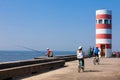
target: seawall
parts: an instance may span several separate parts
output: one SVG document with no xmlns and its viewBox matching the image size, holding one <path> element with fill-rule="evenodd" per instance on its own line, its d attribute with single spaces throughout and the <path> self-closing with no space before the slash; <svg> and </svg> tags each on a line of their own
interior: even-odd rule
<svg viewBox="0 0 120 80">
<path fill-rule="evenodd" d="M 27 74 L 41 73 L 52 70 L 59 68 L 64 66 L 66 61 L 71 61 L 76 60 L 76 55 L 70 55 L 66 56 L 58 56 L 49 58 L 47 57 L 38 57 L 34 59 L 30 60 L 26 60 L 18 61 L 10 62 L 0 63 L 0 80 L 8 80 L 18 76 L 29 75 Z"/>
</svg>

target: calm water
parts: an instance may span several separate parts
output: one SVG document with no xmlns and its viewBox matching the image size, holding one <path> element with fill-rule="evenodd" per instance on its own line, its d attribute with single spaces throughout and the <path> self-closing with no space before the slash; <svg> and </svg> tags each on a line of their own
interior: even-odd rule
<svg viewBox="0 0 120 80">
<path fill-rule="evenodd" d="M 0 62 L 4 62 L 13 61 L 21 60 L 34 59 L 32 58 L 37 57 L 44 56 L 46 52 L 44 51 L 40 52 L 34 51 L 0 51 Z M 55 56 L 58 55 L 72 55 L 77 53 L 74 51 L 53 51 Z"/>
</svg>

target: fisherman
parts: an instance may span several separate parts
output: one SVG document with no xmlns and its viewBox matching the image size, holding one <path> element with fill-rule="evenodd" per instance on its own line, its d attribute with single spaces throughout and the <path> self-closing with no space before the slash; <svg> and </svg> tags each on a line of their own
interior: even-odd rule
<svg viewBox="0 0 120 80">
<path fill-rule="evenodd" d="M 49 57 L 53 57 L 53 51 L 51 51 L 48 47 L 47 49 L 47 54 L 45 54 Z"/>
</svg>

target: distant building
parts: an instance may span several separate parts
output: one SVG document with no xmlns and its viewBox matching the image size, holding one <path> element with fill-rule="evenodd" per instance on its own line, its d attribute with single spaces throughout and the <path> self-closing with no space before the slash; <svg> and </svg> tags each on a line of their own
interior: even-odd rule
<svg viewBox="0 0 120 80">
<path fill-rule="evenodd" d="M 107 57 L 111 57 L 112 55 L 112 11 L 111 10 L 101 9 L 102 10 L 97 10 L 96 13 L 96 46 L 101 49 L 101 55 Z"/>
</svg>

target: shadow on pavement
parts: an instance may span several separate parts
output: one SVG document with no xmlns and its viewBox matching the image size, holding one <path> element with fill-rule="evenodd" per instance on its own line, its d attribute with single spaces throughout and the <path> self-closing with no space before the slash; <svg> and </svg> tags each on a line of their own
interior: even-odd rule
<svg viewBox="0 0 120 80">
<path fill-rule="evenodd" d="M 83 72 L 100 72 L 102 71 L 96 70 L 86 70 Z"/>
<path fill-rule="evenodd" d="M 101 65 L 111 65 L 113 64 L 103 63 L 98 64 Z"/>
</svg>

